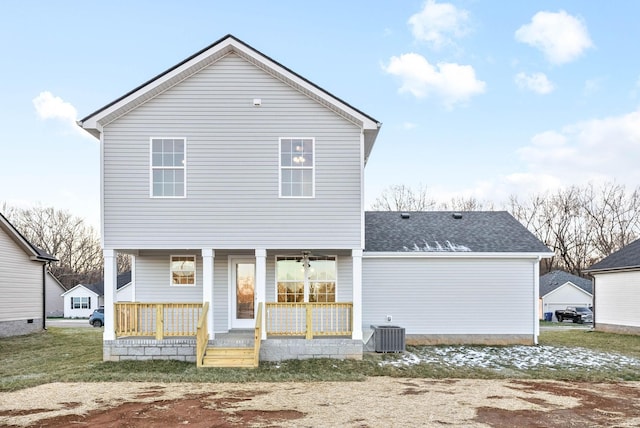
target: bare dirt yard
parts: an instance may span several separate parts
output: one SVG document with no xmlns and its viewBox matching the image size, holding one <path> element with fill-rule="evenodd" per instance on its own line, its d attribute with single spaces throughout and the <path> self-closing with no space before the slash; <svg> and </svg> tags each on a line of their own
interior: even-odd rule
<svg viewBox="0 0 640 428">
<path fill-rule="evenodd" d="M 338 426 L 355 427 L 451 426 L 468 427 L 566 427 L 577 426 L 640 427 L 640 382 L 602 383 L 508 380 L 460 380 L 406 379 L 379 377 L 360 382 L 186 384 L 128 383 L 53 383 L 14 392 L 0 394 L 0 426 L 57 427 L 179 427 L 228 427 L 237 426 L 260 427 L 334 427 Z"/>
</svg>

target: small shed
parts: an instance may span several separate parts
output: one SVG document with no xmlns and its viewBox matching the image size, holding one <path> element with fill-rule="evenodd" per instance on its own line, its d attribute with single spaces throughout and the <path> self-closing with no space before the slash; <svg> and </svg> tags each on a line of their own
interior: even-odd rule
<svg viewBox="0 0 640 428">
<path fill-rule="evenodd" d="M 62 294 L 64 301 L 64 318 L 88 318 L 94 310 L 104 305 L 104 282 L 101 281 L 97 283 L 85 285 L 79 284 Z M 131 271 L 128 271 L 117 276 L 117 285 L 118 301 L 131 301 L 133 288 L 131 285 Z"/>
</svg>

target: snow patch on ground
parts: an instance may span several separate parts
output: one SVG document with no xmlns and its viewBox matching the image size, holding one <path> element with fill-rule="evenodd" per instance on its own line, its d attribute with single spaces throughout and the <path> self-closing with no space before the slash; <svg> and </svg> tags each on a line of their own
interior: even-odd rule
<svg viewBox="0 0 640 428">
<path fill-rule="evenodd" d="M 422 363 L 427 364 L 437 364 L 449 367 L 473 367 L 491 369 L 524 369 L 547 368 L 551 369 L 590 368 L 622 369 L 629 368 L 635 368 L 640 369 L 640 359 L 613 353 L 599 352 L 583 348 L 543 346 L 509 346 L 505 347 L 459 346 L 425 346 L 417 349 L 413 352 L 406 352 L 394 360 L 388 359 L 380 362 L 381 367 L 388 365 L 396 367 L 409 366 Z"/>
</svg>

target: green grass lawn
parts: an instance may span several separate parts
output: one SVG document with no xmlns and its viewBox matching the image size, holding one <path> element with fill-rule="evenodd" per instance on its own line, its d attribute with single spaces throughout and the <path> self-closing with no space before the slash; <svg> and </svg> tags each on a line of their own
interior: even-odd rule
<svg viewBox="0 0 640 428">
<path fill-rule="evenodd" d="M 367 354 L 362 361 L 343 361 L 326 359 L 264 363 L 257 369 L 197 369 L 194 364 L 171 361 L 130 361 L 115 363 L 102 361 L 102 329 L 70 328 L 51 327 L 47 332 L 25 336 L 0 339 L 0 391 L 9 391 L 52 382 L 90 382 L 123 381 L 178 382 L 317 381 L 358 381 L 370 376 L 420 377 L 437 378 L 513 378 L 600 381 L 640 380 L 640 365 L 634 366 L 634 359 L 640 360 L 640 336 L 617 335 L 583 330 L 545 331 L 541 333 L 539 347 L 410 347 L 405 354 Z M 585 350 L 602 355 L 614 354 L 631 358 L 631 366 L 622 369 L 605 364 L 595 367 L 588 365 L 566 365 L 560 362 L 542 367 L 520 367 L 517 352 L 531 353 L 542 349 L 572 354 L 583 354 Z M 478 353 L 501 360 L 504 352 L 516 354 L 513 361 L 502 361 L 500 367 L 482 367 L 452 364 L 458 356 Z M 398 364 L 414 355 L 430 355 L 431 360 L 418 363 Z"/>
</svg>

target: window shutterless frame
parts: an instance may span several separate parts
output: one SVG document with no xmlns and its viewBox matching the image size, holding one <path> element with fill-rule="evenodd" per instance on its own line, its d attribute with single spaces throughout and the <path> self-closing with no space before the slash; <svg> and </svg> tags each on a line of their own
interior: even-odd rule
<svg viewBox="0 0 640 428">
<path fill-rule="evenodd" d="M 281 137 L 278 144 L 279 162 L 279 198 L 315 198 L 315 138 L 309 137 Z"/>
<path fill-rule="evenodd" d="M 149 168 L 149 194 L 151 198 L 186 198 L 187 184 L 187 139 L 184 137 L 151 137 L 149 147 L 150 147 Z"/>
<path fill-rule="evenodd" d="M 289 256 L 283 255 L 275 256 L 275 299 L 279 302 L 338 302 L 338 258 L 336 255 L 326 256 L 312 256 L 308 258 L 308 265 L 303 264 L 303 257 L 298 255 Z M 314 263 L 321 264 L 326 261 L 332 263 L 331 276 L 319 277 L 313 273 Z M 319 284 L 325 292 L 314 293 Z M 328 291 L 326 285 L 332 285 L 332 289 Z"/>
<path fill-rule="evenodd" d="M 196 286 L 197 282 L 196 277 L 197 272 L 196 257 L 195 255 L 170 255 L 170 264 L 169 268 L 170 278 L 169 277 L 170 286 L 181 287 L 191 287 Z"/>
</svg>

